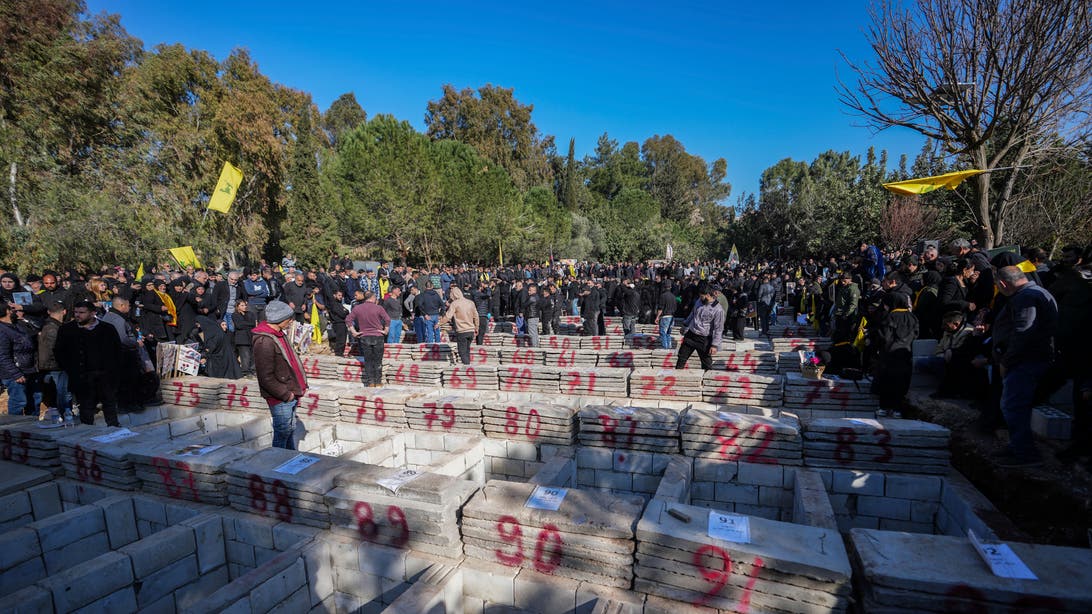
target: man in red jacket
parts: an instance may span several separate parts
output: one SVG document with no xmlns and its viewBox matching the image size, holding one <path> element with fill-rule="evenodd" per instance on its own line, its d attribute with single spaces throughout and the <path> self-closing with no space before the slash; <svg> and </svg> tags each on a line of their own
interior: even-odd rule
<svg viewBox="0 0 1092 614">
<path fill-rule="evenodd" d="M 266 321 L 253 328 L 251 332 L 253 360 L 261 394 L 269 405 L 273 424 L 273 447 L 296 450 L 294 437 L 296 413 L 299 398 L 307 391 L 307 380 L 298 357 L 285 333 L 293 321 L 293 308 L 280 301 L 271 301 L 265 308 Z"/>
</svg>

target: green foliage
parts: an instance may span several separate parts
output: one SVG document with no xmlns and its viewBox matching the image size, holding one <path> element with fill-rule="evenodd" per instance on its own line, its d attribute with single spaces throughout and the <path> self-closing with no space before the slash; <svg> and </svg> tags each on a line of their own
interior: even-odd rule
<svg viewBox="0 0 1092 614">
<path fill-rule="evenodd" d="M 312 128 L 312 119 L 317 113 L 309 103 L 300 111 L 288 172 L 289 187 L 286 200 L 286 215 L 278 241 L 285 251 L 294 255 L 297 262 L 305 266 L 324 266 L 334 254 L 340 252 L 337 217 L 321 196 L 318 172 L 318 152 Z"/>
<path fill-rule="evenodd" d="M 322 118 L 322 127 L 326 137 L 330 143 L 336 146 L 344 134 L 356 128 L 367 121 L 367 114 L 357 101 L 354 93 L 349 92 L 342 95 L 333 102 Z"/>
</svg>

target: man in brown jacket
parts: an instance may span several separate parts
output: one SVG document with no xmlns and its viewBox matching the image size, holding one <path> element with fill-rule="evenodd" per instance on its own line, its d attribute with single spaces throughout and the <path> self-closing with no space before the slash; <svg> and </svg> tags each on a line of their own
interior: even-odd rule
<svg viewBox="0 0 1092 614">
<path fill-rule="evenodd" d="M 450 291 L 451 302 L 446 313 L 439 321 L 438 327 L 442 327 L 450 321 L 454 321 L 455 336 L 461 361 L 464 365 L 470 365 L 470 354 L 469 350 L 471 342 L 478 330 L 479 324 L 479 316 L 474 302 L 464 297 L 460 289 L 453 286 Z"/>
<path fill-rule="evenodd" d="M 269 404 L 273 425 L 273 447 L 277 447 L 294 450 L 295 413 L 298 401 L 307 389 L 307 380 L 300 362 L 285 332 L 293 321 L 293 308 L 280 301 L 271 301 L 265 308 L 266 321 L 253 328 L 251 332 L 253 360 L 261 394 Z"/>
</svg>

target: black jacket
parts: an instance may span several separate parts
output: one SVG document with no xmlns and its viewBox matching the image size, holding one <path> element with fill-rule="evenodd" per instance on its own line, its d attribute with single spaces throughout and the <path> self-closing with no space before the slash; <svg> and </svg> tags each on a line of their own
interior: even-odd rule
<svg viewBox="0 0 1092 614">
<path fill-rule="evenodd" d="M 1001 366 L 1012 367 L 1026 363 L 1050 363 L 1054 356 L 1054 337 L 1057 331 L 1058 313 L 1056 302 L 1050 293 L 1034 282 L 1028 282 L 1020 291 L 1010 297 L 995 319 L 993 330 L 993 344 L 995 357 Z"/>
<path fill-rule="evenodd" d="M 37 372 L 37 351 L 36 340 L 26 329 L 17 323 L 13 324 L 0 323 L 0 379 L 13 380 Z"/>
<path fill-rule="evenodd" d="M 74 321 L 70 321 L 60 327 L 54 353 L 60 367 L 67 372 L 72 380 L 78 384 L 85 382 L 87 376 L 104 377 L 116 381 L 122 361 L 121 343 L 115 328 L 107 323 L 100 321 L 90 330 L 81 327 Z"/>
</svg>

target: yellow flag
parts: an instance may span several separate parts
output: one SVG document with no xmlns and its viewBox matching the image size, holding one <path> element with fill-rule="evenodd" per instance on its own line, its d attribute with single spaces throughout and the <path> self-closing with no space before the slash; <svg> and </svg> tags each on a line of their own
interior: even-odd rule
<svg viewBox="0 0 1092 614">
<path fill-rule="evenodd" d="M 313 300 L 310 318 L 310 322 L 312 326 L 312 342 L 316 344 L 321 344 L 323 334 L 318 306 L 317 302 Z"/>
<path fill-rule="evenodd" d="M 860 351 L 864 351 L 867 323 L 867 318 L 862 317 L 860 321 L 856 337 L 853 342 L 853 346 L 857 348 Z"/>
<path fill-rule="evenodd" d="M 942 187 L 953 191 L 967 178 L 986 172 L 987 171 L 971 169 L 964 171 L 954 172 L 941 175 L 907 180 L 882 184 L 885 189 L 898 194 L 909 195 L 917 195 L 927 193 Z"/>
<path fill-rule="evenodd" d="M 143 278 L 144 274 L 144 270 L 143 263 L 140 263 L 138 269 L 136 273 L 136 279 L 139 280 Z"/>
<path fill-rule="evenodd" d="M 188 266 L 192 266 L 196 268 L 201 268 L 201 264 L 194 251 L 192 246 L 181 246 L 183 247 L 169 248 L 171 254 L 181 267 L 185 268 Z"/>
<path fill-rule="evenodd" d="M 225 162 L 214 192 L 209 202 L 208 209 L 224 213 L 228 212 L 236 196 L 237 191 L 241 185 L 243 177 L 243 172 L 228 162 Z"/>
<path fill-rule="evenodd" d="M 728 262 L 729 265 L 735 264 L 739 264 L 741 262 L 739 253 L 737 248 L 735 244 L 733 244 L 729 255 Z"/>
</svg>

